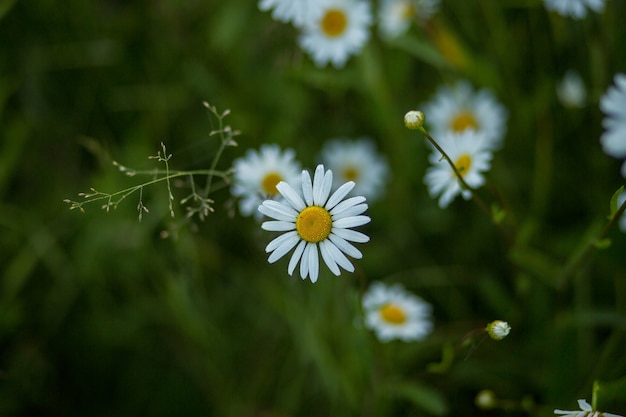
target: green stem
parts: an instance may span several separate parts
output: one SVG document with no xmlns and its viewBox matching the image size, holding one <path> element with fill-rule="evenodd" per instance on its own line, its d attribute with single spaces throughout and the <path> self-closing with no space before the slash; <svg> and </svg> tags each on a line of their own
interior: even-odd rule
<svg viewBox="0 0 626 417">
<path fill-rule="evenodd" d="M 595 237 L 591 238 L 583 250 L 579 252 L 576 256 L 572 257 L 564 267 L 561 273 L 557 279 L 557 284 L 560 289 L 563 289 L 575 272 L 580 270 L 583 266 L 595 252 L 598 248 L 597 244 L 600 242 L 619 220 L 626 209 L 626 201 L 624 201 L 620 207 L 615 212 L 609 221 L 598 233 Z"/>
</svg>

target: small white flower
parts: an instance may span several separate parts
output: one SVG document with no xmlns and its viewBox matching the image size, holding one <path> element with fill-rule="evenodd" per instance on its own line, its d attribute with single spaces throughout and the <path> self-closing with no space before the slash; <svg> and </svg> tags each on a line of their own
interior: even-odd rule
<svg viewBox="0 0 626 417">
<path fill-rule="evenodd" d="M 419 297 L 406 291 L 402 285 L 396 284 L 389 286 L 379 282 L 371 284 L 361 300 L 365 316 L 365 323 L 366 327 L 376 332 L 378 338 L 384 342 L 394 339 L 400 339 L 406 342 L 420 340 L 426 337 L 432 330 L 431 306 Z"/>
<path fill-rule="evenodd" d="M 600 136 L 600 141 L 604 152 L 610 156 L 617 158 L 626 158 L 626 74 L 620 73 L 615 75 L 615 86 L 610 86 L 607 91 L 600 99 L 600 108 L 605 115 L 602 123 L 606 131 Z M 626 179 L 626 161 L 622 166 L 622 174 Z"/>
<path fill-rule="evenodd" d="M 578 403 L 580 410 L 569 411 L 557 409 L 554 410 L 554 414 L 569 417 L 623 417 L 614 414 L 597 411 L 592 409 L 591 405 L 584 399 L 579 399 Z"/>
<path fill-rule="evenodd" d="M 511 329 L 510 325 L 506 322 L 499 320 L 495 320 L 487 325 L 486 330 L 490 337 L 495 340 L 500 340 L 505 338 L 509 334 Z"/>
<path fill-rule="evenodd" d="M 340 139 L 332 140 L 326 143 L 322 151 L 321 160 L 334 174 L 334 186 L 337 187 L 347 181 L 354 181 L 356 185 L 352 193 L 365 196 L 368 200 L 373 200 L 381 196 L 384 187 L 388 176 L 389 169 L 385 158 L 377 153 L 374 143 L 365 137 L 355 141 Z"/>
<path fill-rule="evenodd" d="M 586 100 L 586 90 L 585 85 L 579 73 L 573 70 L 568 70 L 561 81 L 557 86 L 557 95 L 562 104 L 567 107 L 583 107 Z"/>
<path fill-rule="evenodd" d="M 544 0 L 545 8 L 550 11 L 554 11 L 565 17 L 571 17 L 575 19 L 583 19 L 587 14 L 587 8 L 599 13 L 603 12 L 605 0 Z"/>
<path fill-rule="evenodd" d="M 260 10 L 265 11 L 272 10 L 272 17 L 276 20 L 284 22 L 291 22 L 298 27 L 308 20 L 318 18 L 320 15 L 322 10 L 319 0 L 260 0 L 258 6 Z"/>
<path fill-rule="evenodd" d="M 370 37 L 369 27 L 373 21 L 369 2 L 362 0 L 321 0 L 323 5 L 322 10 L 318 17 L 308 19 L 303 25 L 303 32 L 299 40 L 300 46 L 311 55 L 316 65 L 323 68 L 329 62 L 338 68 L 343 67 L 350 55 L 359 53 Z"/>
<path fill-rule="evenodd" d="M 262 145 L 259 151 L 248 150 L 245 157 L 239 158 L 233 162 L 234 174 L 233 178 L 234 182 L 230 192 L 235 196 L 240 198 L 239 205 L 241 214 L 247 216 L 254 214 L 260 217 L 257 209 L 263 200 L 276 198 L 280 196 L 276 187 L 279 182 L 284 181 L 295 187 L 299 186 L 301 169 L 299 163 L 294 160 L 295 154 L 293 150 L 289 149 L 282 151 L 278 145 Z"/>
<path fill-rule="evenodd" d="M 295 247 L 288 266 L 288 272 L 291 276 L 296 266 L 300 261 L 300 274 L 303 280 L 309 276 L 312 282 L 317 282 L 319 270 L 319 259 L 318 250 L 329 269 L 336 275 L 340 275 L 340 267 L 350 272 L 354 272 L 354 266 L 343 253 L 360 260 L 362 253 L 349 242 L 364 243 L 369 241 L 369 237 L 362 233 L 350 229 L 369 223 L 371 218 L 362 214 L 368 209 L 364 196 L 360 196 L 344 199 L 354 186 L 354 182 L 346 182 L 331 195 L 333 176 L 331 170 L 326 171 L 321 164 L 317 166 L 312 182 L 307 170 L 302 171 L 302 193 L 296 192 L 293 187 L 282 181 L 276 187 L 284 198 L 283 202 L 267 200 L 258 208 L 260 212 L 273 219 L 262 224 L 263 230 L 285 232 L 271 241 L 265 249 L 270 255 L 267 262 L 273 263 L 284 256 Z"/>
<path fill-rule="evenodd" d="M 397 37 L 405 33 L 416 18 L 423 19 L 428 19 L 436 12 L 439 6 L 439 0 L 381 0 L 379 7 L 378 17 L 379 23 L 379 29 L 382 36 L 389 39 Z"/>
<path fill-rule="evenodd" d="M 439 139 L 438 143 L 447 154 L 467 184 L 474 189 L 484 185 L 484 178 L 482 174 L 490 169 L 490 163 L 492 156 L 491 150 L 485 144 L 485 137 L 473 130 L 466 130 L 460 133 L 446 133 Z M 441 208 L 447 207 L 457 194 L 461 194 L 466 199 L 471 198 L 471 191 L 462 189 L 456 174 L 450 165 L 437 150 L 433 150 L 429 158 L 433 166 L 428 168 L 424 179 L 432 198 L 440 195 L 439 204 Z"/>
<path fill-rule="evenodd" d="M 506 128 L 508 112 L 497 100 L 491 91 L 487 89 L 482 89 L 475 92 L 470 83 L 466 81 L 459 81 L 451 86 L 441 86 L 433 97 L 423 108 L 430 129 L 430 133 L 435 139 L 447 132 L 462 132 L 468 129 L 473 129 L 485 136 L 488 145 L 497 150 L 501 145 Z"/>
</svg>

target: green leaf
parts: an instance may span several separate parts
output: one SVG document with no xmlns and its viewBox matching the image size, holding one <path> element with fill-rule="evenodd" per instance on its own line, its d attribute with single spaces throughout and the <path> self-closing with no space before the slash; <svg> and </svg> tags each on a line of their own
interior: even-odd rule
<svg viewBox="0 0 626 417">
<path fill-rule="evenodd" d="M 619 197 L 623 190 L 624 190 L 624 186 L 621 186 L 613 195 L 611 198 L 610 202 L 610 206 L 609 219 L 612 219 L 617 211 L 619 207 L 618 204 Z"/>
<path fill-rule="evenodd" d="M 401 398 L 410 401 L 415 405 L 432 414 L 438 415 L 442 415 L 446 413 L 448 409 L 447 404 L 443 396 L 437 391 L 427 386 L 415 382 L 401 381 L 393 381 L 383 385 L 383 393 L 391 397 Z"/>
<path fill-rule="evenodd" d="M 607 249 L 611 244 L 611 239 L 607 238 L 603 239 L 595 240 L 593 243 L 596 248 L 601 250 L 603 249 Z"/>
</svg>

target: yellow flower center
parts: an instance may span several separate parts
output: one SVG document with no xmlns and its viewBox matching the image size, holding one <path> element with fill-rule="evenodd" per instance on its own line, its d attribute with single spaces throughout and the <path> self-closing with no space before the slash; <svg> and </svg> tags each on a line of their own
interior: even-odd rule
<svg viewBox="0 0 626 417">
<path fill-rule="evenodd" d="M 387 322 L 391 324 L 398 325 L 403 324 L 407 318 L 405 313 L 403 309 L 395 304 L 389 303 L 381 307 L 379 311 L 383 319 Z"/>
<path fill-rule="evenodd" d="M 344 11 L 340 9 L 328 9 L 324 15 L 321 20 L 321 28 L 324 34 L 330 37 L 337 37 L 343 34 L 347 27 L 348 21 L 347 17 Z"/>
<path fill-rule="evenodd" d="M 459 173 L 464 177 L 469 171 L 471 167 L 472 161 L 471 156 L 467 154 L 462 154 L 456 161 L 454 165 Z"/>
<path fill-rule="evenodd" d="M 455 132 L 462 132 L 469 128 L 477 130 L 479 128 L 479 124 L 474 115 L 471 111 L 463 110 L 456 114 L 450 123 L 450 128 Z"/>
<path fill-rule="evenodd" d="M 296 220 L 296 229 L 299 236 L 304 240 L 308 242 L 315 243 L 319 242 L 327 238 L 331 231 L 332 227 L 332 219 L 330 213 L 324 208 L 317 206 L 309 206 L 300 212 Z"/>
<path fill-rule="evenodd" d="M 359 171 L 358 169 L 354 167 L 348 166 L 343 171 L 343 175 L 346 181 L 354 181 L 358 180 L 359 176 Z"/>
<path fill-rule="evenodd" d="M 268 172 L 262 180 L 261 187 L 264 193 L 271 196 L 274 196 L 278 194 L 278 190 L 276 189 L 276 185 L 283 180 L 282 176 L 275 172 Z"/>
<path fill-rule="evenodd" d="M 402 9 L 401 15 L 403 19 L 407 20 L 411 19 L 415 14 L 416 16 L 416 10 L 413 4 L 406 2 L 401 5 Z"/>
</svg>

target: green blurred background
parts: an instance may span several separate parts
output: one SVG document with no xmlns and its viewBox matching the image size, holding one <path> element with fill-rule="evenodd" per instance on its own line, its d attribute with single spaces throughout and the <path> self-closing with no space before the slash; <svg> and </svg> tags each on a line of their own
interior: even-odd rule
<svg viewBox="0 0 626 417">
<path fill-rule="evenodd" d="M 597 103 L 617 72 L 626 72 L 626 1 L 608 0 L 605 12 L 578 22 L 545 12 L 541 1 L 445 0 L 432 22 L 395 41 L 383 42 L 374 31 L 366 48 L 343 69 L 317 68 L 298 47 L 296 30 L 257 10 L 257 1 L 2 0 L 0 12 L 0 416 L 57 415 L 231 416 L 551 415 L 554 408 L 574 409 L 576 398 L 590 398 L 593 380 L 602 381 L 599 399 L 604 411 L 626 414 L 626 255 L 626 237 L 617 228 L 608 234 L 613 244 L 576 270 L 564 286 L 557 279 L 567 261 L 606 220 L 611 195 L 624 181 L 619 175 L 620 162 L 606 156 L 599 145 L 602 118 Z M 214 159 L 220 139 L 209 135 L 217 122 L 202 105 L 204 99 L 221 110 L 232 110 L 225 122 L 242 132 L 236 148 L 227 148 L 217 167 L 223 171 L 247 150 L 268 142 L 294 148 L 305 166 L 312 168 L 325 140 L 335 137 L 371 136 L 390 163 L 392 175 L 385 198 L 370 205 L 371 224 L 362 229 L 371 236 L 355 273 L 336 278 L 325 270 L 316 285 L 287 276 L 285 259 L 269 266 L 263 249 L 271 238 L 254 219 L 240 217 L 227 188 L 219 183 L 214 194 L 215 210 L 204 222 L 184 223 L 184 208 L 175 205 L 176 219 L 169 219 L 165 186 L 146 187 L 143 198 L 150 211 L 138 223 L 134 195 L 108 214 L 94 204 L 83 214 L 62 202 L 92 187 L 111 193 L 142 181 L 124 176 L 110 163 L 114 160 L 137 169 L 153 169 L 157 162 L 147 159 L 166 143 L 173 169 L 207 169 Z M 488 180 L 508 201 L 507 217 L 516 221 L 516 238 L 508 242 L 471 202 L 458 201 L 444 211 L 428 195 L 422 179 L 428 162 L 423 136 L 402 126 L 403 114 L 427 101 L 439 85 L 459 79 L 492 89 L 510 113 L 504 148 L 496 154 Z M 360 294 L 372 280 L 401 283 L 434 305 L 435 333 L 422 343 L 380 343 L 360 325 Z M 556 85 L 570 67 L 579 70 L 588 87 L 588 106 L 565 110 L 555 96 Z M 478 337 L 472 346 L 458 346 L 465 334 L 495 319 L 507 320 L 513 333 L 501 343 Z M 506 410 L 484 411 L 474 405 L 474 396 L 484 388 L 511 402 Z M 459 348 L 451 366 L 432 370 L 448 346 Z M 175 238 L 160 238 L 174 224 Z M 186 192 L 173 190 L 178 201 Z"/>
</svg>

